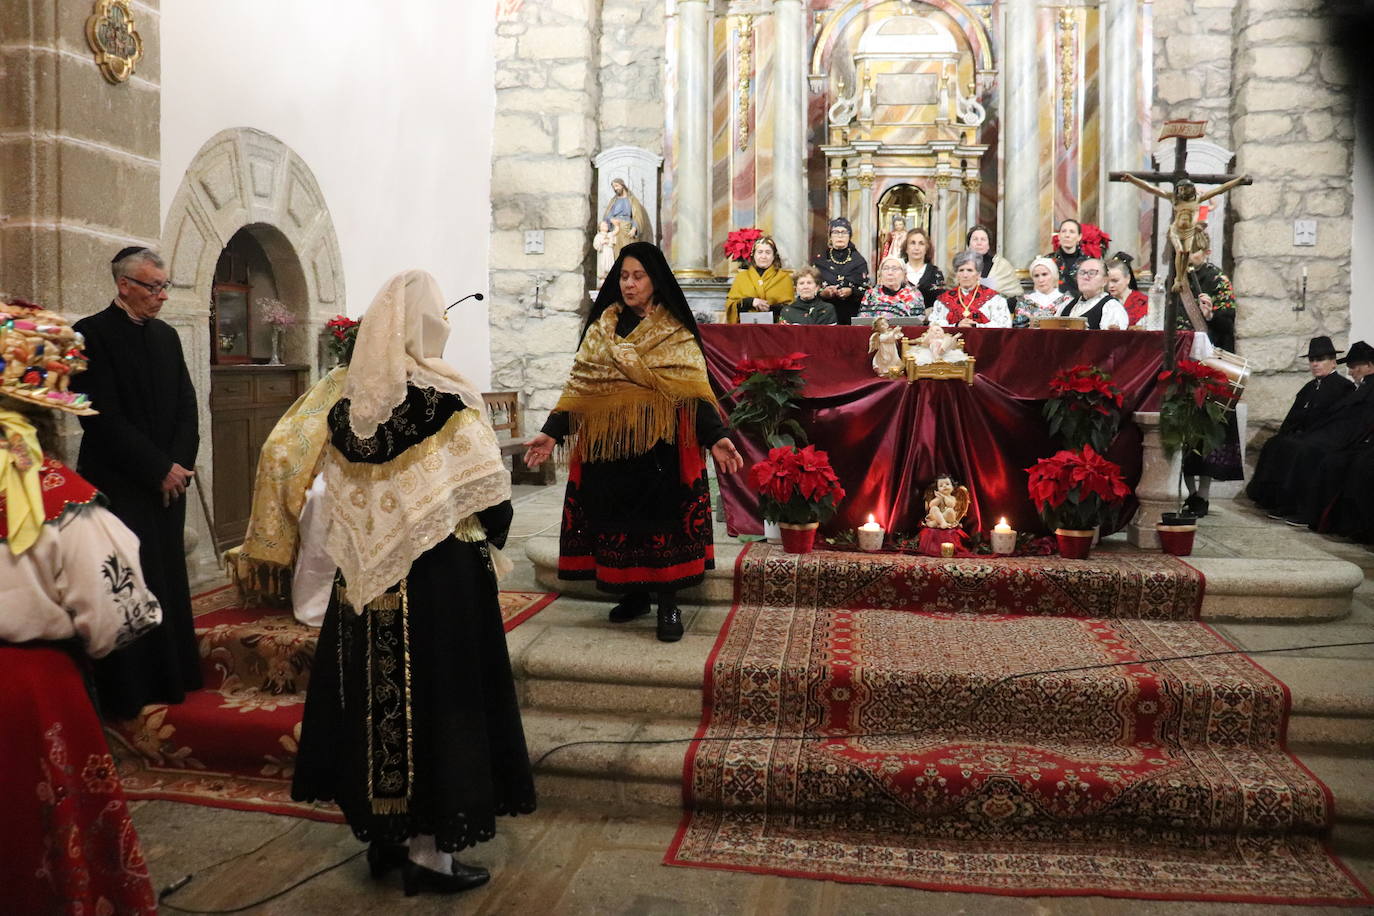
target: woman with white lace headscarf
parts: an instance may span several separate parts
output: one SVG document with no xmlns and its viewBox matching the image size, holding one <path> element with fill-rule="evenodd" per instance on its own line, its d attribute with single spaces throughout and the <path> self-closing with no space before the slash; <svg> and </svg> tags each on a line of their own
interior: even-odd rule
<svg viewBox="0 0 1374 916">
<path fill-rule="evenodd" d="M 358 838 L 369 842 L 368 858 L 374 878 L 400 865 L 408 897 L 422 889 L 451 894 L 487 882 L 488 871 L 454 861 L 452 853 L 494 836 L 496 815 L 531 812 L 536 800 L 505 641 L 494 567 L 512 519 L 509 478 L 476 387 L 441 358 L 448 335 L 438 283 L 424 271 L 407 271 L 388 280 L 364 316 L 341 400 L 330 412 L 324 475 L 329 495 L 326 548 L 339 569 L 315 656 L 292 791 L 297 800 L 335 800 Z"/>
</svg>

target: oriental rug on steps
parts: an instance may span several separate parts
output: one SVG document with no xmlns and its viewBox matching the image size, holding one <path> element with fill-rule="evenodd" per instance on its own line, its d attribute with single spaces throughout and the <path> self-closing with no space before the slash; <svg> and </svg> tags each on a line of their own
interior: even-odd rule
<svg viewBox="0 0 1374 916">
<path fill-rule="evenodd" d="M 1330 792 L 1283 748 L 1289 700 L 1287 688 L 1241 654 L 1158 662 L 1149 659 L 1230 650 L 1231 646 L 1195 617 L 1203 586 L 1198 573 L 1173 557 L 1102 553 L 1087 561 L 982 557 L 955 561 L 821 551 L 800 557 L 757 543 L 741 554 L 736 574 L 736 604 L 707 665 L 703 724 L 687 755 L 684 777 L 686 813 L 666 863 L 946 890 L 1026 895 L 1080 895 L 1277 903 L 1368 904 L 1369 894 L 1325 848 L 1320 833 L 1331 824 Z"/>
<path fill-rule="evenodd" d="M 335 806 L 294 802 L 289 795 L 306 693 L 318 632 L 279 610 L 239 607 L 237 590 L 228 586 L 194 597 L 193 608 L 206 688 L 191 694 L 178 706 L 147 706 L 137 719 L 107 727 L 127 798 L 171 800 L 220 807 L 291 815 L 336 822 L 343 820 Z M 501 591 L 499 596 L 505 629 L 508 633 L 556 600 L 556 593 Z"/>
</svg>

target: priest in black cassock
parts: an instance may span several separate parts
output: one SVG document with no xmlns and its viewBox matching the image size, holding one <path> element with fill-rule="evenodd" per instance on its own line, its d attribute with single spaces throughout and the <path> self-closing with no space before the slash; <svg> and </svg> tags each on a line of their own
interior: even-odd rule
<svg viewBox="0 0 1374 916">
<path fill-rule="evenodd" d="M 1352 448 L 1367 436 L 1374 423 L 1374 384 L 1369 377 L 1374 374 L 1374 348 L 1363 341 L 1356 341 L 1344 359 L 1337 361 L 1347 364 L 1355 386 L 1336 400 L 1329 410 L 1300 433 L 1276 436 L 1266 444 L 1247 494 L 1274 516 L 1296 526 L 1317 524 L 1325 504 L 1322 495 L 1325 464 L 1344 450 Z"/>
<path fill-rule="evenodd" d="M 168 283 L 164 262 L 148 248 L 132 247 L 121 250 L 111 262 L 118 295 L 106 309 L 73 325 L 85 337 L 88 371 L 72 379 L 71 388 L 86 392 L 99 407 L 99 416 L 81 417 L 84 434 L 77 463 L 78 472 L 104 493 L 114 514 L 138 536 L 144 577 L 163 608 L 163 622 L 138 641 L 95 662 L 95 680 L 101 711 L 107 717 L 132 718 L 148 703 L 181 703 L 186 692 L 203 686 L 191 612 L 183 534 L 186 498 L 199 444 L 196 397 L 176 330 L 156 317 L 166 299 Z"/>
</svg>

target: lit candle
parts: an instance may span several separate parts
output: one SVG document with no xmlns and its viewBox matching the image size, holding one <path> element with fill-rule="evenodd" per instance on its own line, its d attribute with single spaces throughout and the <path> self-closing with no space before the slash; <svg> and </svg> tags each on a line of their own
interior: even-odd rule
<svg viewBox="0 0 1374 916">
<path fill-rule="evenodd" d="M 991 534 L 992 549 L 995 554 L 1008 555 L 1015 553 L 1017 532 L 1008 526 L 1005 516 L 998 521 Z"/>
<path fill-rule="evenodd" d="M 861 550 L 868 552 L 873 552 L 881 550 L 885 532 L 881 525 L 876 523 L 874 515 L 870 514 L 866 523 L 857 529 L 858 542 Z"/>
</svg>

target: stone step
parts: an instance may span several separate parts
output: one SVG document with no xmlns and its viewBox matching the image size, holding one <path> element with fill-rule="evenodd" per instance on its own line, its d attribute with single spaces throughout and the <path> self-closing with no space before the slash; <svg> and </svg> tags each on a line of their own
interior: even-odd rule
<svg viewBox="0 0 1374 916">
<path fill-rule="evenodd" d="M 1187 560 L 1207 578 L 1201 619 L 1224 621 L 1324 621 L 1341 619 L 1350 613 L 1353 593 L 1363 580 L 1363 570 L 1354 563 L 1333 558 L 1261 559 L 1198 556 Z M 744 545 L 718 536 L 715 545 L 715 570 L 708 571 L 704 583 L 681 593 L 682 601 L 729 606 L 734 600 L 734 565 Z M 590 582 L 567 582 L 557 579 L 558 538 L 549 536 L 529 538 L 525 550 L 541 587 L 579 598 L 610 600 Z M 1106 549 L 1121 549 L 1114 542 Z"/>
<path fill-rule="evenodd" d="M 569 742 L 674 741 L 661 744 L 581 744 L 563 748 L 536 766 L 537 787 L 542 797 L 564 803 L 595 805 L 608 814 L 631 813 L 640 808 L 681 808 L 683 765 L 688 745 L 699 724 L 696 719 L 656 719 L 634 715 L 591 715 L 531 709 L 524 711 L 524 727 L 532 758 L 537 761 L 551 749 Z M 1374 825 L 1374 759 L 1302 753 L 1299 760 L 1329 787 L 1333 796 L 1335 822 L 1340 825 Z"/>
</svg>

